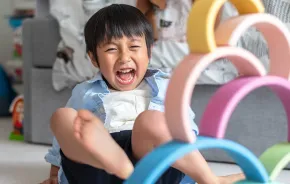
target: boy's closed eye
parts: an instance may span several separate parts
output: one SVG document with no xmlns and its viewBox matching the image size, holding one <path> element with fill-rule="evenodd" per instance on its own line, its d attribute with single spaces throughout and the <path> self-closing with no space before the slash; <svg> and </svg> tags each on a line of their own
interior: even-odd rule
<svg viewBox="0 0 290 184">
<path fill-rule="evenodd" d="M 134 46 L 130 46 L 131 51 L 132 50 L 136 50 L 142 46 L 136 45 L 132 45 Z"/>
<path fill-rule="evenodd" d="M 117 50 L 117 48 L 109 48 L 104 51 L 106 52 L 111 52 Z"/>
<path fill-rule="evenodd" d="M 134 46 L 130 46 L 131 51 L 132 50 L 136 50 L 142 46 L 136 45 L 132 45 Z M 116 48 L 109 48 L 104 51 L 106 52 L 110 52 L 115 51 L 118 49 Z"/>
</svg>

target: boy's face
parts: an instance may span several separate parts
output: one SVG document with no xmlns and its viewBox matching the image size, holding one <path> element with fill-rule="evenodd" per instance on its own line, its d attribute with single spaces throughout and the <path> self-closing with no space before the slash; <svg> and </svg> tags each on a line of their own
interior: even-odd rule
<svg viewBox="0 0 290 184">
<path fill-rule="evenodd" d="M 117 90 L 123 91 L 132 90 L 136 88 L 142 80 L 146 72 L 148 66 L 149 60 L 145 38 L 145 36 L 135 36 L 131 38 L 124 36 L 118 40 L 113 38 L 110 42 L 102 44 L 97 48 L 97 52 L 99 67 L 100 71 L 111 87 Z"/>
</svg>

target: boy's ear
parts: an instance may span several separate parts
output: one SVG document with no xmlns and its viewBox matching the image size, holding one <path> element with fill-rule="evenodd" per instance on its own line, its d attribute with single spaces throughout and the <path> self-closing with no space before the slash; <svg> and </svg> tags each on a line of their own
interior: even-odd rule
<svg viewBox="0 0 290 184">
<path fill-rule="evenodd" d="M 93 65 L 97 68 L 99 67 L 97 62 L 92 52 L 91 53 L 89 50 L 88 55 Z"/>
</svg>

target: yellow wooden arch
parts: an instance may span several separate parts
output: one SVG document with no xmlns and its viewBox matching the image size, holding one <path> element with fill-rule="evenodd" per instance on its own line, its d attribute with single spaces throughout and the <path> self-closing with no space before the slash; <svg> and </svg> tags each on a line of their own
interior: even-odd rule
<svg viewBox="0 0 290 184">
<path fill-rule="evenodd" d="M 188 18 L 187 27 L 187 38 L 190 50 L 190 52 L 205 53 L 212 52 L 216 47 L 214 32 L 214 27 L 217 16 L 222 7 L 228 0 L 198 0 L 193 4 Z M 263 3 L 259 0 L 229 0 L 236 8 L 240 15 L 246 14 L 257 13 L 264 13 L 264 8 Z"/>
</svg>

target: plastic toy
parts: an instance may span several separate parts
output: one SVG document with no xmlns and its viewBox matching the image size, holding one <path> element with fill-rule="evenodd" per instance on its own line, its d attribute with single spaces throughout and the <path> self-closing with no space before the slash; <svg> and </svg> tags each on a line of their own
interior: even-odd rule
<svg viewBox="0 0 290 184">
<path fill-rule="evenodd" d="M 237 9 L 240 15 L 229 19 L 225 21 L 214 31 L 215 20 L 219 11 L 226 0 L 197 0 L 193 5 L 189 16 L 187 33 L 188 41 L 191 53 L 181 61 L 177 68 L 175 69 L 169 84 L 165 102 L 165 114 L 170 132 L 175 140 L 161 146 L 155 149 L 144 157 L 136 166 L 135 171 L 125 183 L 130 184 L 140 183 L 141 184 L 150 184 L 155 182 L 163 173 L 168 168 L 179 158 L 191 151 L 199 149 L 206 149 L 217 148 L 225 150 L 236 162 L 241 168 L 246 176 L 246 180 L 238 182 L 240 184 L 274 184 L 276 178 L 280 172 L 290 161 L 290 86 L 289 78 L 290 68 L 290 33 L 283 23 L 278 19 L 271 15 L 263 13 L 265 8 L 260 0 L 229 0 Z M 272 89 L 278 96 L 284 106 L 288 120 L 288 140 L 284 143 L 278 143 L 267 150 L 258 158 L 254 155 L 246 148 L 234 142 L 224 139 L 224 135 L 227 127 L 228 121 L 235 108 L 242 99 L 252 91 L 263 86 L 266 86 Z M 211 98 L 202 117 L 200 124 L 200 135 L 196 138 L 190 129 L 190 123 L 188 117 L 188 107 L 197 80 L 202 71 L 211 63 L 220 58 L 227 58 L 235 65 L 239 73 L 238 78 L 220 87 L 217 91 Z M 251 26 L 254 26 L 264 34 L 269 46 L 270 62 L 270 70 L 268 74 L 258 59 L 248 51 L 234 47 L 241 35 Z"/>
<path fill-rule="evenodd" d="M 24 139 L 23 132 L 23 128 L 24 110 L 24 98 L 21 94 L 20 96 L 17 96 L 13 101 L 10 107 L 10 111 L 12 114 L 13 128 L 13 132 L 11 132 L 9 139 L 12 140 L 16 140 L 23 141 Z"/>
<path fill-rule="evenodd" d="M 24 18 L 25 17 L 15 17 L 11 16 L 13 17 L 9 17 L 9 24 L 13 30 L 13 34 L 14 52 L 14 56 L 17 58 L 21 58 L 22 56 L 22 25 Z"/>
<path fill-rule="evenodd" d="M 17 95 L 15 91 L 12 86 L 11 81 L 10 81 L 8 76 L 6 72 L 0 64 L 0 116 L 10 116 L 9 108 L 11 103 L 16 96 Z"/>
</svg>

